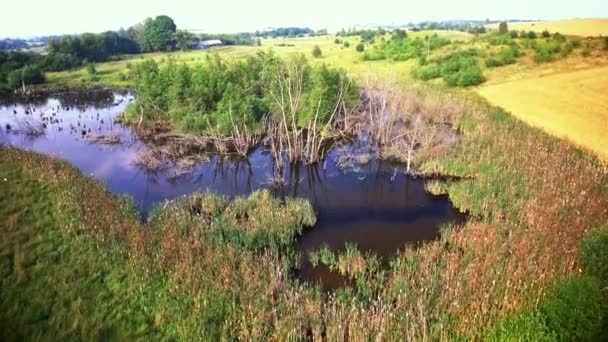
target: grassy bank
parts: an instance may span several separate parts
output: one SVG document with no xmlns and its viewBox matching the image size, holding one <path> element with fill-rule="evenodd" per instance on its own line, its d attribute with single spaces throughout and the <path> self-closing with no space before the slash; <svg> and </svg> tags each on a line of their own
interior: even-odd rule
<svg viewBox="0 0 608 342">
<path fill-rule="evenodd" d="M 559 320 L 551 306 L 576 288 L 598 297 L 597 286 L 606 254 L 590 252 L 597 260 L 590 269 L 581 257 L 582 241 L 608 222 L 608 170 L 596 158 L 525 124 L 470 94 L 470 111 L 455 120 L 461 135 L 458 147 L 447 155 L 427 161 L 422 167 L 425 172 L 462 176 L 464 180 L 433 185 L 449 193 L 455 205 L 473 216 L 463 228 L 446 230 L 441 239 L 416 250 L 408 249 L 392 261 L 389 269 L 380 269 L 376 258 L 353 251 L 327 259 L 356 285 L 327 296 L 308 284 L 299 283 L 293 272 L 299 263 L 291 244 L 301 229 L 315 221 L 309 206 L 302 201 L 277 202 L 263 192 L 231 202 L 213 195 L 195 195 L 157 207 L 146 227 L 138 222 L 127 200 L 116 198 L 95 181 L 84 177 L 63 162 L 8 148 L 0 147 L 0 218 L 2 253 L 1 332 L 6 339 L 172 338 L 194 340 L 209 336 L 219 339 L 295 339 L 299 338 L 368 340 L 443 339 L 518 336 L 519 310 L 550 337 L 565 334 L 564 323 L 588 316 L 587 311 L 559 311 L 567 319 Z M 595 335 L 600 313 L 587 318 Z M 431 88 L 423 87 L 405 91 L 432 92 Z M 574 285 L 560 285 L 561 279 L 573 279 Z M 594 250 L 602 250 L 602 239 L 590 238 L 598 242 Z M 464 96 L 455 92 L 445 96 Z"/>
</svg>

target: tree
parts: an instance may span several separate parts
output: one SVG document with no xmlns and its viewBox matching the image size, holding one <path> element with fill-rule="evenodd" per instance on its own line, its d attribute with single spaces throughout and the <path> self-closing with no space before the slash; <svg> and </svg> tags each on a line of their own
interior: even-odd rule
<svg viewBox="0 0 608 342">
<path fill-rule="evenodd" d="M 358 52 L 363 52 L 365 49 L 365 47 L 363 43 L 359 43 L 358 45 L 357 43 L 356 50 Z"/>
<path fill-rule="evenodd" d="M 185 30 L 176 30 L 176 31 L 174 35 L 176 46 L 179 50 L 185 51 L 189 49 L 192 43 L 194 38 L 193 34 Z"/>
<path fill-rule="evenodd" d="M 508 26 L 507 22 L 501 22 L 499 25 L 498 29 L 500 34 L 504 34 L 508 33 Z"/>
<path fill-rule="evenodd" d="M 407 38 L 407 33 L 405 30 L 399 29 L 395 29 L 392 34 L 393 39 L 398 40 Z"/>
<path fill-rule="evenodd" d="M 318 58 L 322 57 L 322 52 L 319 46 L 317 45 L 315 45 L 312 52 L 313 57 Z"/>
<path fill-rule="evenodd" d="M 144 26 L 142 46 L 145 51 L 172 51 L 175 45 L 174 35 L 176 31 L 176 26 L 173 20 L 164 14 L 153 19 L 149 18 L 144 22 Z"/>
</svg>

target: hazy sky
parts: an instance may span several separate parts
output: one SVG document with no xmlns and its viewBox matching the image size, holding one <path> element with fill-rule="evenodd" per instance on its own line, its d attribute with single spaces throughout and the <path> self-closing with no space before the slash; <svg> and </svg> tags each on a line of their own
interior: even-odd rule
<svg viewBox="0 0 608 342">
<path fill-rule="evenodd" d="M 583 17 L 608 17 L 608 0 L 505 0 L 501 1 L 483 0 L 319 0 L 215 0 L 209 1 L 181 0 L 149 1 L 131 0 L 21 0 L 7 1 L 2 6 L 0 17 L 0 36 L 27 36 L 45 34 L 96 32 L 125 28 L 148 17 L 163 14 L 171 16 L 180 28 L 203 30 L 207 32 L 225 32 L 252 31 L 270 26 L 308 26 L 315 29 L 327 28 L 332 31 L 358 24 L 402 24 L 412 21 L 454 19 L 505 19 L 510 18 L 533 19 L 553 19 Z"/>
</svg>

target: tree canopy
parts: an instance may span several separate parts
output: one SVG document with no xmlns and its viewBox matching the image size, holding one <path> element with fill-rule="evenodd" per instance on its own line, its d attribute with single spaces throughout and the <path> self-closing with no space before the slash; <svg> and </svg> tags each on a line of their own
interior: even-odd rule
<svg viewBox="0 0 608 342">
<path fill-rule="evenodd" d="M 171 17 L 164 15 L 153 18 L 148 18 L 144 23 L 143 35 L 141 44 L 144 51 L 170 51 L 174 49 L 175 45 L 175 39 L 176 25 Z"/>
</svg>

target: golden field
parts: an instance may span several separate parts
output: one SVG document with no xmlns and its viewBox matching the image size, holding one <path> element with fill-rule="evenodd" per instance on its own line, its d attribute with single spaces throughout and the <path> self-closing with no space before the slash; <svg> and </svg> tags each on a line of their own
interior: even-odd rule
<svg viewBox="0 0 608 342">
<path fill-rule="evenodd" d="M 608 100 L 606 96 L 608 92 L 608 66 L 561 73 L 542 77 L 518 80 L 499 84 L 485 86 L 478 89 L 479 93 L 494 104 L 500 106 L 528 124 L 542 128 L 552 134 L 566 138 L 578 145 L 588 148 L 604 159 L 608 161 Z"/>
<path fill-rule="evenodd" d="M 527 22 L 509 23 L 508 25 L 510 30 L 543 32 L 546 28 L 549 32 L 559 32 L 566 35 L 583 36 L 608 36 L 608 18 L 595 18 L 591 19 L 573 19 L 536 22 Z M 494 30 L 498 29 L 498 24 L 489 24 L 487 28 Z"/>
</svg>

